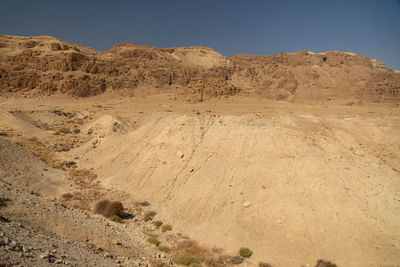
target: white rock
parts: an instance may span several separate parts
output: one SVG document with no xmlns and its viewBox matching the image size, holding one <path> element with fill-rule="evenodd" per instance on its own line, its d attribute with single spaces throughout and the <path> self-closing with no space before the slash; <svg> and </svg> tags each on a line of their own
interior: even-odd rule
<svg viewBox="0 0 400 267">
<path fill-rule="evenodd" d="M 251 202 L 249 201 L 244 201 L 242 204 L 243 207 L 247 208 L 251 206 Z"/>
</svg>

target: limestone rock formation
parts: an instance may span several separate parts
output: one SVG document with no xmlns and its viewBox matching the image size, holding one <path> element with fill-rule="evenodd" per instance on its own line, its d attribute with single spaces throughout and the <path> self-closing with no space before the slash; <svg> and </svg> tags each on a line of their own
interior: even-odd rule
<svg viewBox="0 0 400 267">
<path fill-rule="evenodd" d="M 0 40 L 0 94 L 23 93 L 31 95 L 52 94 L 56 92 L 82 97 L 97 95 L 108 89 L 134 95 L 147 95 L 163 92 L 173 92 L 180 99 L 196 102 L 224 95 L 249 95 L 265 97 L 271 99 L 297 101 L 301 102 L 348 98 L 381 101 L 388 100 L 397 102 L 400 98 L 400 74 L 385 67 L 382 62 L 352 53 L 331 51 L 323 53 L 314 53 L 307 51 L 292 53 L 284 53 L 272 56 L 261 56 L 239 55 L 229 58 L 223 56 L 210 48 L 203 47 L 159 48 L 123 43 L 103 52 L 79 45 L 67 43 L 49 36 L 27 37 L 9 36 L 1 35 Z"/>
</svg>

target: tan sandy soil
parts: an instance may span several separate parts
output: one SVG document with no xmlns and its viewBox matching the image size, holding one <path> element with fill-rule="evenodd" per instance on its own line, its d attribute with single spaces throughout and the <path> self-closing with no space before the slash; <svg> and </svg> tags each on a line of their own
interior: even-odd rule
<svg viewBox="0 0 400 267">
<path fill-rule="evenodd" d="M 147 200 L 152 205 L 143 209 L 157 211 L 156 219 L 172 224 L 174 234 L 183 233 L 207 248 L 219 247 L 228 255 L 236 255 L 240 247 L 249 247 L 255 254 L 244 262 L 252 267 L 262 261 L 277 266 L 313 265 L 319 259 L 327 259 L 341 266 L 365 266 L 396 265 L 400 260 L 400 113 L 398 104 L 368 102 L 350 103 L 345 100 L 333 100 L 330 104 L 308 105 L 248 97 L 215 98 L 201 103 L 192 104 L 173 100 L 173 95 L 156 95 L 143 98 L 124 97 L 108 92 L 96 97 L 81 99 L 65 96 L 28 98 L 8 97 L 0 100 L 0 130 L 12 142 L 19 142 L 33 151 L 47 163 L 55 165 L 62 161 L 75 161 L 79 170 L 86 169 L 95 176 L 89 181 L 81 182 L 82 176 L 71 177 L 69 172 L 42 166 L 40 161 L 26 173 L 32 176 L 27 186 L 15 167 L 21 163 L 11 150 L 9 159 L 15 165 L 2 166 L 2 179 L 21 189 L 30 188 L 41 195 L 40 199 L 54 199 L 76 209 L 88 210 L 102 196 L 120 198 L 133 212 L 138 201 Z M 91 227 L 92 223 L 86 222 L 89 226 L 82 231 L 92 233 L 94 245 L 112 249 L 101 235 L 103 224 Z M 147 225 L 144 221 L 143 227 L 133 231 L 125 230 L 124 238 L 145 242 L 146 235 L 142 228 Z M 80 192 L 83 201 L 62 202 L 61 194 L 67 192 Z M 35 222 L 42 227 L 58 234 L 63 234 L 65 230 L 47 222 Z M 137 222 L 127 220 L 127 224 L 130 230 Z M 10 218 L 18 218 L 19 214 L 8 211 Z M 89 211 L 85 211 L 90 219 L 94 215 Z M 28 141 L 32 137 L 37 137 L 37 141 Z M 140 249 L 129 248 L 140 254 Z M 58 131 L 64 127 L 71 131 Z M 57 190 L 49 188 L 57 184 Z M 69 238 L 80 239 L 72 234 Z M 66 149 L 59 148 L 67 143 Z M 101 218 L 96 214 L 93 220 Z M 59 215 L 68 218 L 72 215 Z"/>
</svg>

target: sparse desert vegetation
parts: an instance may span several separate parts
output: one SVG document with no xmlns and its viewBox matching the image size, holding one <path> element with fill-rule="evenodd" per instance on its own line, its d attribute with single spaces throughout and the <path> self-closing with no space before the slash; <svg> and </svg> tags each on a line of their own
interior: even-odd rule
<svg viewBox="0 0 400 267">
<path fill-rule="evenodd" d="M 144 219 L 145 221 L 149 221 L 153 220 L 153 219 L 157 213 L 154 211 L 146 211 L 144 214 Z"/>
<path fill-rule="evenodd" d="M 157 227 L 159 227 L 163 225 L 163 222 L 159 220 L 155 221 L 152 223 Z"/>
<path fill-rule="evenodd" d="M 250 249 L 246 247 L 243 247 L 239 249 L 239 255 L 245 258 L 249 258 L 251 257 L 253 253 Z"/>
<path fill-rule="evenodd" d="M 319 260 L 318 260 L 316 265 L 314 266 L 317 267 L 337 267 L 337 265 L 331 262 L 326 260 L 321 259 Z"/>
<path fill-rule="evenodd" d="M 34 142 L 38 142 L 38 138 L 35 136 L 28 138 L 29 141 Z"/>
<path fill-rule="evenodd" d="M 191 266 L 193 264 L 199 264 L 199 261 L 195 258 L 189 255 L 179 255 L 175 257 L 174 262 L 179 265 L 187 266 Z"/>
<path fill-rule="evenodd" d="M 152 236 L 151 236 L 147 238 L 147 242 L 149 242 L 151 244 L 158 246 L 159 242 L 160 243 L 156 237 Z"/>
<path fill-rule="evenodd" d="M 257 265 L 260 267 L 272 267 L 274 266 L 268 263 L 262 262 L 261 262 Z"/>
<path fill-rule="evenodd" d="M 172 230 L 172 226 L 168 224 L 163 224 L 161 227 L 161 231 L 163 232 L 170 231 Z"/>
<path fill-rule="evenodd" d="M 98 202 L 97 202 L 94 208 L 94 212 L 98 214 L 101 214 L 108 218 L 112 217 L 113 216 L 117 216 L 121 218 L 123 216 L 123 212 L 124 208 L 122 203 L 118 201 L 102 200 Z"/>
<path fill-rule="evenodd" d="M 170 252 L 170 248 L 166 246 L 158 246 L 158 250 L 162 252 L 169 253 Z"/>
<path fill-rule="evenodd" d="M 123 223 L 123 220 L 120 216 L 116 215 L 112 215 L 111 217 L 110 215 L 110 220 L 114 222 L 121 223 Z"/>
</svg>

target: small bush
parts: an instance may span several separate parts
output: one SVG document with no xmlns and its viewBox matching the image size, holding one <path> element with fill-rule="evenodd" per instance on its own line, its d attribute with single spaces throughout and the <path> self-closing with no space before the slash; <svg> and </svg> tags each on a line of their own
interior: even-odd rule
<svg viewBox="0 0 400 267">
<path fill-rule="evenodd" d="M 8 136 L 6 132 L 0 132 L 0 136 L 7 137 Z"/>
<path fill-rule="evenodd" d="M 316 265 L 314 266 L 317 267 L 337 267 L 337 265 L 328 261 L 321 259 L 319 260 L 318 260 Z"/>
<path fill-rule="evenodd" d="M 38 138 L 35 136 L 31 137 L 28 139 L 28 140 L 32 142 L 38 142 Z"/>
<path fill-rule="evenodd" d="M 253 253 L 249 248 L 243 247 L 241 249 L 240 247 L 239 254 L 239 255 L 246 258 L 250 258 Z"/>
<path fill-rule="evenodd" d="M 110 218 L 110 220 L 118 223 L 123 223 L 123 221 L 121 217 L 117 215 L 112 215 Z"/>
<path fill-rule="evenodd" d="M 147 243 L 148 242 L 157 246 L 158 246 L 159 242 L 157 238 L 153 236 L 151 236 L 147 239 Z"/>
<path fill-rule="evenodd" d="M 76 162 L 72 161 L 65 162 L 65 167 L 69 168 L 73 167 L 71 168 L 76 168 L 77 166 Z"/>
<path fill-rule="evenodd" d="M 105 218 L 106 217 L 110 217 L 114 215 L 116 215 L 122 217 L 123 215 L 123 210 L 124 208 L 121 202 L 117 201 L 112 201 L 112 203 L 111 201 L 105 210 L 104 213 Z"/>
<path fill-rule="evenodd" d="M 98 202 L 97 202 L 95 206 L 94 211 L 97 214 L 103 214 L 107 206 L 109 205 L 110 201 L 108 200 L 102 200 Z"/>
<path fill-rule="evenodd" d="M 272 265 L 267 263 L 261 262 L 259 263 L 259 267 L 274 267 Z"/>
<path fill-rule="evenodd" d="M 74 196 L 70 193 L 66 193 L 62 195 L 62 198 L 66 199 L 70 199 Z"/>
<path fill-rule="evenodd" d="M 71 133 L 71 130 L 65 127 L 63 127 L 58 129 L 57 129 L 56 133 L 57 135 L 62 134 L 67 134 Z"/>
<path fill-rule="evenodd" d="M 147 223 L 147 221 L 151 221 L 154 217 L 156 214 L 156 212 L 154 211 L 147 211 L 147 213 L 146 211 L 144 215 L 144 219 Z"/>
<path fill-rule="evenodd" d="M 94 211 L 97 214 L 101 214 L 108 218 L 111 217 L 115 215 L 119 216 L 121 218 L 123 215 L 123 210 L 124 208 L 121 202 L 117 201 L 102 200 L 98 202 L 97 202 L 95 206 Z"/>
<path fill-rule="evenodd" d="M 62 161 L 58 163 L 57 166 L 58 169 L 62 169 L 66 163 L 66 161 Z"/>
<path fill-rule="evenodd" d="M 163 226 L 163 222 L 159 220 L 155 221 L 153 223 L 157 228 L 161 226 L 162 224 Z"/>
<path fill-rule="evenodd" d="M 199 261 L 195 258 L 191 256 L 187 255 L 178 255 L 174 260 L 175 263 L 179 265 L 188 266 L 192 264 L 199 264 Z"/>
<path fill-rule="evenodd" d="M 170 252 L 170 248 L 166 246 L 158 246 L 158 250 L 163 252 L 168 253 Z"/>
<path fill-rule="evenodd" d="M 161 226 L 161 231 L 164 232 L 172 230 L 172 226 L 168 224 L 165 224 Z"/>
</svg>

